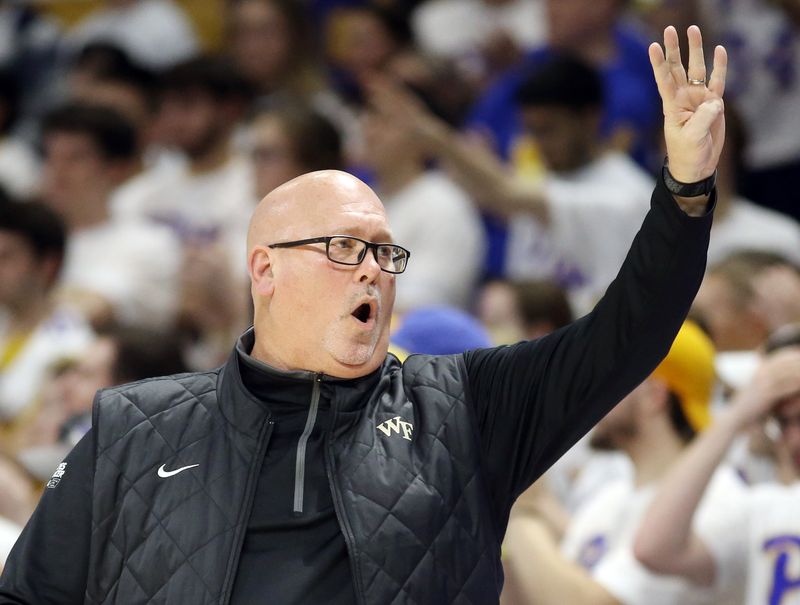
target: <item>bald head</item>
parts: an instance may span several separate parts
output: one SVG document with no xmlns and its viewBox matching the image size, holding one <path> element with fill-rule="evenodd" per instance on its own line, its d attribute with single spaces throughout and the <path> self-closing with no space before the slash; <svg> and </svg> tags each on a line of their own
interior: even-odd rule
<svg viewBox="0 0 800 605">
<path fill-rule="evenodd" d="M 308 233 L 309 229 L 318 223 L 320 217 L 335 212 L 347 212 L 348 207 L 356 204 L 372 206 L 374 212 L 385 216 L 383 205 L 377 196 L 363 181 L 348 173 L 335 170 L 323 170 L 309 173 L 299 176 L 276 188 L 261 200 L 253 213 L 248 230 L 247 247 L 249 252 L 254 245 L 296 238 L 307 237 L 324 234 Z"/>
</svg>

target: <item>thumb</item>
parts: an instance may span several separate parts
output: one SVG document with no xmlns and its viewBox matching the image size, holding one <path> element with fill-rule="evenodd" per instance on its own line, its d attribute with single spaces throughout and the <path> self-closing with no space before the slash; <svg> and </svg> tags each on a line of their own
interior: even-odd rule
<svg viewBox="0 0 800 605">
<path fill-rule="evenodd" d="M 687 134 L 692 134 L 696 140 L 700 140 L 707 136 L 711 130 L 713 124 L 724 111 L 724 106 L 722 100 L 717 98 L 705 101 L 697 107 L 692 116 L 687 122 L 684 128 L 687 130 Z"/>
</svg>

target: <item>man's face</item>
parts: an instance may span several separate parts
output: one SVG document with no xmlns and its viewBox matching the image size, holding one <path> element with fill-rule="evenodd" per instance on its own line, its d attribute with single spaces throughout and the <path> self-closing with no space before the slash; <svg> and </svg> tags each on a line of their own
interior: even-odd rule
<svg viewBox="0 0 800 605">
<path fill-rule="evenodd" d="M 266 343 L 269 361 L 289 369 L 305 369 L 345 378 L 362 376 L 376 369 L 384 360 L 388 347 L 390 319 L 395 297 L 395 276 L 380 269 L 370 250 L 360 265 L 354 266 L 336 264 L 326 257 L 324 244 L 312 244 L 295 248 L 269 249 L 274 288 L 270 300 L 267 320 L 273 342 Z M 278 242 L 341 234 L 349 235 L 373 242 L 392 242 L 391 234 L 382 204 L 371 190 L 350 176 L 333 187 L 310 186 L 297 194 L 298 203 L 279 219 L 285 227 L 279 228 Z M 257 337 L 259 332 L 257 309 Z"/>
<path fill-rule="evenodd" d="M 231 49 L 235 61 L 245 78 L 257 85 L 268 88 L 279 84 L 292 60 L 293 43 L 291 37 L 291 31 L 285 17 L 273 3 L 266 0 L 245 0 L 234 4 L 231 15 Z"/>
<path fill-rule="evenodd" d="M 800 474 L 800 396 L 795 396 L 789 398 L 780 405 L 776 411 L 775 416 L 781 429 L 781 436 L 783 443 L 788 451 L 792 462 L 796 471 Z"/>
<path fill-rule="evenodd" d="M 15 309 L 34 302 L 34 298 L 41 291 L 46 280 L 42 263 L 37 259 L 31 246 L 21 235 L 8 231 L 0 230 L 0 306 Z"/>
<path fill-rule="evenodd" d="M 522 117 L 525 130 L 533 136 L 548 168 L 558 174 L 578 169 L 590 161 L 597 130 L 597 113 L 592 111 L 578 111 L 556 106 L 531 106 L 522 108 Z"/>
<path fill-rule="evenodd" d="M 268 115 L 261 118 L 252 126 L 252 150 L 251 155 L 253 163 L 256 185 L 256 196 L 261 198 L 277 187 L 302 173 L 303 169 L 296 160 L 292 145 L 278 118 Z"/>
<path fill-rule="evenodd" d="M 564 49 L 577 48 L 589 37 L 593 37 L 607 30 L 620 12 L 620 0 L 546 0 L 546 11 L 548 27 L 548 39 L 551 46 Z"/>
<path fill-rule="evenodd" d="M 182 150 L 192 159 L 200 158 L 214 148 L 224 138 L 228 137 L 229 119 L 221 104 L 210 95 L 202 91 L 170 91 L 165 94 L 162 100 L 159 116 L 159 128 L 165 144 L 174 146 Z"/>
<path fill-rule="evenodd" d="M 703 281 L 694 302 L 693 307 L 708 327 L 709 333 L 718 351 L 752 350 L 759 346 L 768 335 L 767 327 L 758 315 L 739 300 L 732 286 L 724 276 L 710 272 Z"/>
<path fill-rule="evenodd" d="M 70 217 L 80 212 L 86 204 L 105 204 L 108 196 L 115 186 L 112 163 L 106 160 L 88 135 L 68 132 L 54 132 L 46 135 L 44 143 L 43 194 L 44 201 L 70 222 Z"/>
</svg>

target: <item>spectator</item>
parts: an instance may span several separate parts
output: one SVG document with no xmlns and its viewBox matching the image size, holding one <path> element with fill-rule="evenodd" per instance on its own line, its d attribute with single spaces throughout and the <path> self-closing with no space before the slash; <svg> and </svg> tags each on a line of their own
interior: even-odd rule
<svg viewBox="0 0 800 605">
<path fill-rule="evenodd" d="M 520 59 L 521 54 L 543 43 L 547 34 L 542 0 L 432 0 L 419 5 L 412 15 L 412 23 L 416 41 L 422 52 L 433 56 L 442 57 L 455 62 L 460 72 L 476 86 L 482 85 Z"/>
<path fill-rule="evenodd" d="M 736 583 L 718 584 L 701 590 L 680 580 L 647 572 L 633 557 L 633 535 L 654 490 L 670 467 L 674 459 L 710 421 L 709 407 L 714 384 L 713 345 L 695 324 L 685 323 L 666 357 L 649 378 L 629 395 L 598 424 L 592 436 L 593 446 L 601 448 L 622 449 L 631 459 L 634 469 L 633 481 L 621 480 L 607 485 L 573 515 L 562 543 L 564 556 L 590 571 L 593 580 L 574 581 L 578 571 L 563 573 L 554 562 L 549 576 L 532 569 L 526 540 L 527 522 L 524 517 L 509 528 L 507 544 L 513 575 L 521 584 L 517 586 L 526 597 L 523 603 L 538 605 L 562 603 L 594 605 L 601 603 L 620 603 L 628 605 L 707 603 L 719 604 L 735 593 Z M 743 485 L 732 470 L 724 469 L 716 474 L 708 495 L 703 502 L 695 523 L 699 528 L 712 524 L 720 506 L 740 495 Z M 529 571 L 540 579 L 534 587 Z M 541 583 L 549 584 L 548 589 L 541 590 Z"/>
<path fill-rule="evenodd" d="M 104 328 L 80 356 L 65 366 L 48 381 L 39 414 L 19 439 L 20 448 L 15 456 L 29 474 L 42 482 L 47 481 L 54 469 L 91 426 L 91 408 L 96 392 L 100 389 L 153 377 L 180 373 L 187 370 L 182 357 L 181 344 L 176 333 L 135 326 L 109 326 Z"/>
<path fill-rule="evenodd" d="M 747 146 L 747 136 L 744 125 L 732 104 L 726 104 L 726 144 L 720 159 L 718 179 L 718 193 L 717 208 L 709 246 L 708 261 L 712 266 L 733 253 L 742 250 L 761 251 L 778 254 L 800 267 L 800 224 L 793 218 L 755 204 L 739 195 L 737 186 L 744 167 L 744 152 Z"/>
<path fill-rule="evenodd" d="M 518 89 L 532 69 L 555 52 L 573 53 L 598 70 L 603 81 L 604 99 L 600 131 L 601 139 L 613 148 L 630 153 L 644 166 L 654 169 L 660 159 L 654 159 L 659 112 L 658 99 L 647 58 L 647 44 L 638 32 L 621 20 L 627 0 L 544 0 L 548 34 L 547 45 L 527 53 L 521 64 L 499 78 L 476 103 L 469 125 L 480 132 L 488 131 L 500 155 L 520 171 L 531 171 L 531 141 L 525 137 L 521 119 L 515 100 Z"/>
<path fill-rule="evenodd" d="M 800 320 L 800 304 L 796 298 L 800 293 L 800 275 L 797 269 L 780 256 L 764 252 L 744 251 L 732 255 L 710 268 L 694 301 L 693 313 L 706 327 L 718 351 L 749 351 L 759 348 L 771 333 L 782 325 Z"/>
<path fill-rule="evenodd" d="M 229 7 L 230 33 L 229 45 L 233 60 L 239 71 L 262 99 L 277 96 L 309 100 L 311 95 L 319 91 L 322 85 L 321 75 L 313 60 L 315 49 L 310 35 L 308 19 L 303 5 L 293 0 L 234 0 Z"/>
<path fill-rule="evenodd" d="M 252 166 L 234 146 L 234 134 L 245 114 L 250 100 L 250 88 L 227 59 L 217 56 L 203 56 L 178 65 L 163 75 L 160 123 L 164 142 L 178 148 L 185 155 L 186 165 L 152 172 L 150 183 L 118 203 L 115 208 L 120 217 L 132 217 L 169 226 L 182 243 L 184 258 L 181 272 L 179 314 L 181 326 L 197 340 L 196 356 L 191 364 L 200 368 L 218 364 L 233 330 L 237 332 L 246 324 L 245 249 L 244 242 L 248 219 L 256 201 L 253 196 Z"/>
<path fill-rule="evenodd" d="M 800 57 L 800 12 L 794 2 L 763 0 L 697 0 L 716 38 L 730 49 L 730 81 L 727 91 L 741 112 L 744 123 L 750 135 L 744 154 L 744 170 L 742 174 L 742 194 L 760 204 L 800 219 L 800 210 L 785 192 L 800 188 L 800 118 L 796 110 L 800 97 L 800 79 L 796 76 Z"/>
<path fill-rule="evenodd" d="M 420 139 L 401 122 L 385 118 L 378 113 L 368 113 L 365 118 L 364 134 L 368 155 L 365 159 L 375 178 L 376 185 L 393 228 L 393 237 L 408 246 L 416 260 L 404 274 L 403 287 L 397 292 L 396 307 L 400 314 L 419 306 L 436 305 L 449 305 L 465 309 L 470 303 L 480 272 L 485 243 L 479 215 L 466 193 L 443 172 L 427 168 L 430 157 Z"/>
<path fill-rule="evenodd" d="M 342 169 L 344 164 L 341 136 L 331 122 L 317 112 L 303 105 L 283 103 L 269 105 L 257 113 L 250 123 L 247 136 L 253 167 L 255 187 L 254 197 L 259 200 L 278 186 L 304 173 L 324 169 Z"/>
<path fill-rule="evenodd" d="M 123 222 L 112 218 L 110 208 L 115 191 L 136 172 L 138 164 L 138 148 L 135 130 L 127 120 L 111 109 L 81 105 L 71 105 L 58 108 L 49 114 L 43 124 L 44 169 L 43 200 L 64 218 L 70 235 L 68 243 L 62 283 L 64 297 L 83 310 L 94 323 L 101 324 L 114 318 L 124 321 L 139 321 L 152 325 L 166 326 L 174 320 L 177 300 L 175 285 L 180 258 L 180 248 L 171 233 L 162 227 L 135 221 Z"/>
<path fill-rule="evenodd" d="M 79 52 L 84 46 L 93 42 L 111 42 L 123 49 L 136 63 L 157 71 L 168 68 L 195 55 L 198 51 L 198 42 L 192 26 L 182 9 L 172 0 L 105 0 L 104 4 L 76 26 L 67 37 L 67 45 L 75 52 Z"/>
<path fill-rule="evenodd" d="M 651 502 L 635 538 L 635 555 L 647 566 L 657 571 L 681 576 L 696 586 L 731 583 L 744 578 L 747 585 L 742 594 L 744 603 L 751 605 L 763 603 L 797 603 L 797 545 L 800 540 L 800 519 L 797 514 L 800 484 L 800 342 L 795 330 L 794 338 L 781 343 L 782 347 L 765 355 L 750 383 L 737 393 L 729 409 L 676 461 Z M 702 529 L 692 523 L 697 503 L 702 497 L 710 478 L 736 436 L 766 417 L 773 417 L 778 426 L 776 438 L 778 448 L 795 474 L 788 485 L 763 484 L 750 488 L 747 492 L 716 507 L 714 525 Z"/>
<path fill-rule="evenodd" d="M 14 435 L 35 412 L 41 387 L 51 366 L 63 358 L 77 355 L 91 341 L 92 331 L 81 318 L 56 303 L 54 294 L 62 266 L 66 241 L 65 227 L 59 217 L 46 207 L 36 202 L 23 203 L 4 199 L 0 203 L 0 421 L 3 445 L 7 450 Z"/>
<path fill-rule="evenodd" d="M 535 339 L 567 325 L 574 319 L 565 290 L 551 280 L 532 280 L 515 282 L 503 280 L 492 280 L 482 286 L 478 299 L 478 317 L 491 333 L 495 344 L 511 344 L 523 339 Z"/>
<path fill-rule="evenodd" d="M 538 136 L 543 156 L 550 169 L 547 180 L 536 182 L 510 175 L 490 151 L 458 139 L 457 133 L 435 118 L 411 98 L 384 82 L 376 82 L 373 88 L 376 103 L 392 122 L 401 123 L 421 141 L 425 141 L 436 156 L 446 161 L 458 181 L 484 210 L 509 219 L 510 230 L 505 272 L 513 279 L 552 278 L 568 290 L 573 308 L 577 314 L 585 313 L 616 275 L 616 266 L 621 262 L 647 208 L 647 193 L 653 181 L 625 155 L 618 152 L 603 153 L 597 134 L 602 98 L 601 84 L 597 73 L 585 63 L 569 55 L 554 55 L 533 72 L 518 93 L 527 129 Z"/>
</svg>

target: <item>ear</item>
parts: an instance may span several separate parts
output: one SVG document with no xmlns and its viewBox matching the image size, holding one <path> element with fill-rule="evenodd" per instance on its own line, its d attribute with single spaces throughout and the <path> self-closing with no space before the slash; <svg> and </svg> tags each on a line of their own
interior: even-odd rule
<svg viewBox="0 0 800 605">
<path fill-rule="evenodd" d="M 263 297 L 268 297 L 273 295 L 275 284 L 271 251 L 267 246 L 261 245 L 256 245 L 251 250 L 248 257 L 248 270 L 251 280 L 253 295 L 257 294 Z"/>
</svg>

